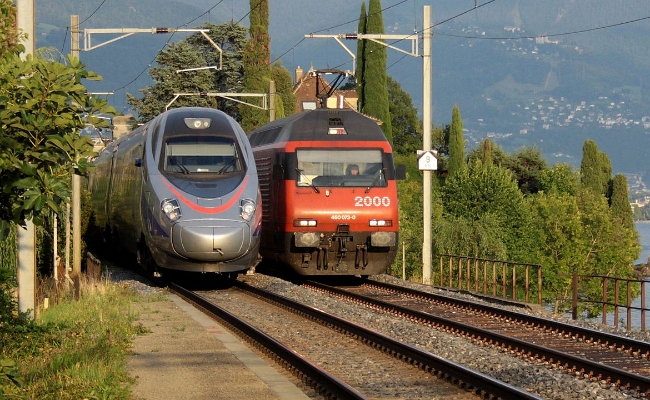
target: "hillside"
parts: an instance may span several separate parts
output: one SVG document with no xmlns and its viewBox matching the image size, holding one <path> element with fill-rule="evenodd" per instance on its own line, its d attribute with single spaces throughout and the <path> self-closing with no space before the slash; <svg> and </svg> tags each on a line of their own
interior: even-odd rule
<svg viewBox="0 0 650 400">
<path fill-rule="evenodd" d="M 433 45 L 433 116 L 435 125 L 449 123 L 453 104 L 459 104 L 469 146 L 489 135 L 509 151 L 523 145 L 536 144 L 550 161 L 579 162 L 581 146 L 586 138 L 594 139 L 610 156 L 615 172 L 644 173 L 650 169 L 650 161 L 630 156 L 645 148 L 650 130 L 643 127 L 642 118 L 650 115 L 648 71 L 650 67 L 650 20 L 597 29 L 650 16 L 650 7 L 645 2 L 569 0 L 549 0 L 544 2 L 498 1 L 453 18 L 472 7 L 472 3 L 445 0 L 432 5 L 432 18 L 435 23 Z M 106 3 L 96 12 L 98 4 L 68 0 L 37 0 L 38 45 L 55 47 L 69 53 L 69 13 L 79 13 L 83 28 L 176 26 L 197 27 L 207 20 L 216 24 L 234 20 L 247 24 L 248 1 L 218 3 L 213 0 L 114 0 Z M 291 72 L 298 66 L 304 67 L 352 69 L 351 57 L 333 39 L 303 39 L 307 33 L 334 34 L 356 31 L 361 1 L 306 2 L 302 0 L 270 2 L 270 25 L 272 60 L 279 59 Z M 121 110 L 125 107 L 125 92 L 138 95 L 138 89 L 150 83 L 146 70 L 166 41 L 185 37 L 178 33 L 173 36 L 135 35 L 81 55 L 82 61 L 106 79 L 102 83 L 88 85 L 92 92 L 116 91 L 109 99 Z M 423 0 L 397 1 L 382 0 L 386 33 L 408 34 L 422 28 Z M 420 109 L 422 92 L 422 60 L 389 50 L 388 73 L 410 93 L 416 106 Z M 345 45 L 354 50 L 357 43 L 346 40 Z M 408 42 L 396 46 L 408 49 Z M 550 35 L 546 40 L 539 35 Z"/>
</svg>

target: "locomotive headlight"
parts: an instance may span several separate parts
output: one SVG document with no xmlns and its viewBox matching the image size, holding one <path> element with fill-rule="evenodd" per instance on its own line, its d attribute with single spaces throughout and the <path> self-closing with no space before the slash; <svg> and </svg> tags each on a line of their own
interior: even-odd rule
<svg viewBox="0 0 650 400">
<path fill-rule="evenodd" d="M 392 220 L 373 220 L 369 221 L 369 226 L 374 227 L 392 227 Z"/>
<path fill-rule="evenodd" d="M 241 216 L 244 220 L 249 221 L 251 220 L 254 215 L 256 208 L 255 202 L 253 200 L 247 199 L 243 199 L 245 200 L 241 200 L 240 206 L 241 210 Z"/>
<path fill-rule="evenodd" d="M 173 222 L 177 221 L 182 215 L 181 209 L 176 199 L 166 199 L 161 202 L 161 208 L 163 212 L 170 221 Z"/>
<path fill-rule="evenodd" d="M 317 222 L 316 220 L 308 219 L 297 219 L 293 221 L 293 226 L 296 227 L 313 227 L 317 226 Z"/>
</svg>

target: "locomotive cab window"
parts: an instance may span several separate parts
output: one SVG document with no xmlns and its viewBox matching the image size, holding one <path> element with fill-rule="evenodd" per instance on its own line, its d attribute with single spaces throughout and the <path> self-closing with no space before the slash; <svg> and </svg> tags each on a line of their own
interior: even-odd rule
<svg viewBox="0 0 650 400">
<path fill-rule="evenodd" d="M 361 187 L 383 187 L 387 185 L 383 163 L 383 153 L 381 149 L 362 149 L 344 150 L 340 149 L 300 149 L 296 151 L 298 173 L 296 178 L 298 186 L 314 186 L 319 187 L 338 186 Z"/>
<path fill-rule="evenodd" d="M 242 170 L 242 165 L 237 147 L 233 140 L 228 138 L 201 136 L 192 136 L 190 137 L 173 137 L 168 139 L 165 143 L 163 153 L 163 167 L 165 172 L 188 174 L 203 173 L 217 173 L 222 174 L 227 173 L 238 172 Z"/>
</svg>

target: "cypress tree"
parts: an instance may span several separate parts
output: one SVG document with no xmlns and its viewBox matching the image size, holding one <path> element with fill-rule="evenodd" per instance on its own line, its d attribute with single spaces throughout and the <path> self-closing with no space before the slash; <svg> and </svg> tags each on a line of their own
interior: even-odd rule
<svg viewBox="0 0 650 400">
<path fill-rule="evenodd" d="M 391 119 L 389 110 L 386 65 L 387 52 L 386 47 L 378 43 L 372 41 L 368 41 L 365 45 L 364 58 L 363 86 L 364 102 L 362 106 L 361 112 L 374 117 L 382 121 L 381 128 L 389 142 L 393 142 Z M 370 0 L 369 4 L 366 28 L 367 34 L 384 34 L 383 21 L 380 0 Z"/>
<path fill-rule="evenodd" d="M 280 61 L 278 61 L 271 66 L 271 76 L 275 83 L 276 89 L 276 109 L 275 115 L 276 119 L 295 114 L 296 110 L 296 99 L 293 93 L 293 79 L 288 70 L 284 67 Z"/>
<path fill-rule="evenodd" d="M 608 193 L 608 189 L 611 178 L 611 163 L 606 154 L 600 152 L 595 142 L 591 140 L 586 140 L 583 146 L 583 151 L 580 169 L 581 182 L 582 186 L 597 193 L 605 195 Z"/>
<path fill-rule="evenodd" d="M 448 174 L 451 177 L 459 173 L 464 168 L 465 160 L 464 149 L 465 145 L 463 133 L 463 125 L 459 109 L 456 104 L 453 109 L 449 138 L 449 151 Z"/>
<path fill-rule="evenodd" d="M 481 159 L 484 165 L 492 165 L 492 157 L 493 145 L 489 138 L 485 138 L 481 144 Z"/>
<path fill-rule="evenodd" d="M 357 107 L 360 112 L 362 110 L 365 103 L 364 90 L 365 85 L 364 78 L 365 56 L 365 48 L 366 40 L 357 40 L 357 58 L 355 74 L 356 82 L 356 89 L 358 97 Z M 366 7 L 365 2 L 362 2 L 358 28 L 358 33 L 362 34 L 366 33 L 366 22 L 367 24 Z"/>
<path fill-rule="evenodd" d="M 269 23 L 269 7 L 268 0 L 250 0 L 250 12 L 249 16 L 250 28 L 249 27 L 250 38 L 243 56 L 244 74 L 244 87 L 246 92 L 253 93 L 268 93 L 271 76 L 270 61 L 270 39 L 268 31 Z M 241 110 L 242 120 L 241 125 L 246 132 L 250 131 L 269 122 L 268 111 L 245 105 L 241 105 Z M 251 98 L 251 102 L 257 101 Z M 261 106 L 261 100 L 259 102 Z"/>
<path fill-rule="evenodd" d="M 618 221 L 623 226 L 630 229 L 634 229 L 633 212 L 629 201 L 627 181 L 626 177 L 622 174 L 618 174 L 613 178 L 611 201 L 610 209 L 615 222 Z"/>
</svg>

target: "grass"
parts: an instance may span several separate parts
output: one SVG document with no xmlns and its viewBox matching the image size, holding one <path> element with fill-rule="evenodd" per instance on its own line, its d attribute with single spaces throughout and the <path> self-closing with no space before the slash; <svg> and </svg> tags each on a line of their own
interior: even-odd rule
<svg viewBox="0 0 650 400">
<path fill-rule="evenodd" d="M 132 302 L 155 301 L 147 296 L 138 295 L 128 288 L 106 281 L 83 284 L 78 299 L 61 297 L 55 306 L 41 312 L 34 323 L 19 325 L 0 333 L 0 399 L 131 399 L 131 386 L 134 380 L 128 376 L 126 368 L 131 342 L 135 336 L 146 333 L 147 329 L 136 322 L 138 317 L 132 307 Z"/>
</svg>

